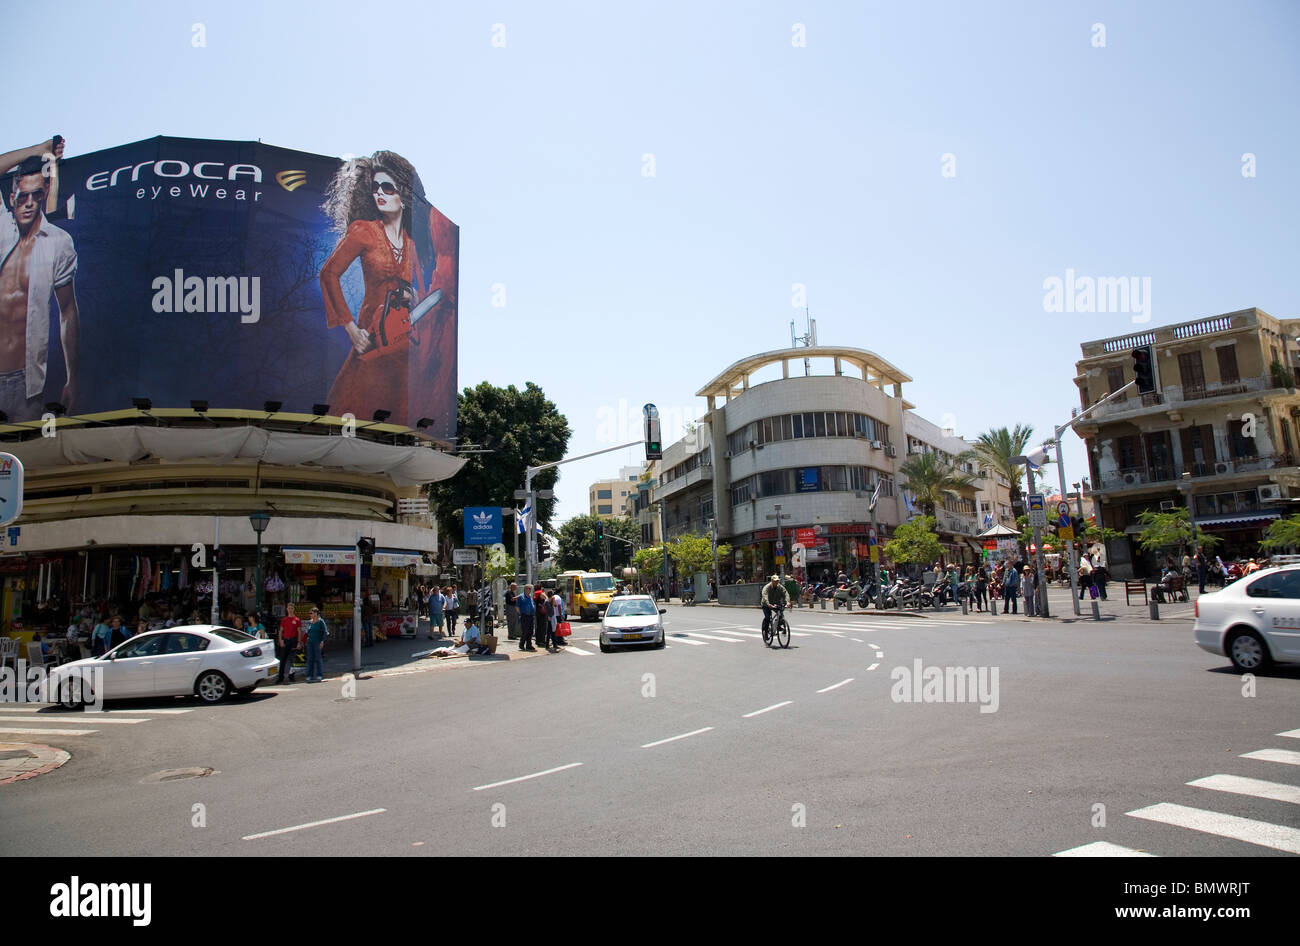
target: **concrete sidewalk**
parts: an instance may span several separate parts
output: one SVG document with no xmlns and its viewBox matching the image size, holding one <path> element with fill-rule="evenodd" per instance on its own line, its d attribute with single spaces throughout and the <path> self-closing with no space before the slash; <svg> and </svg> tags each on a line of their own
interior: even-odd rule
<svg viewBox="0 0 1300 946">
<path fill-rule="evenodd" d="M 507 640 L 507 629 L 504 623 L 494 629 L 498 639 L 497 653 L 491 655 L 475 656 L 467 655 L 447 658 L 415 656 L 436 648 L 454 645 L 454 639 L 436 631 L 432 640 L 428 638 L 429 620 L 421 618 L 417 636 L 410 638 L 395 636 L 361 649 L 361 671 L 362 675 L 381 675 L 438 670 L 451 667 L 482 666 L 545 656 L 549 653 L 542 647 L 534 652 L 519 651 L 518 641 Z M 337 678 L 354 671 L 350 628 L 344 637 L 333 631 L 323 654 L 325 678 Z M 299 664 L 296 668 L 296 683 L 304 683 L 305 669 Z M 457 626 L 457 635 L 463 632 L 464 624 Z"/>
</svg>

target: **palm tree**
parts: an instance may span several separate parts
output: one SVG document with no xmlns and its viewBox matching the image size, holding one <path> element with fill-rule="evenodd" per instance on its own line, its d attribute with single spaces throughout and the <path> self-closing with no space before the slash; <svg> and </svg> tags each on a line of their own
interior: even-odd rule
<svg viewBox="0 0 1300 946">
<path fill-rule="evenodd" d="M 906 480 L 905 486 L 913 492 L 925 515 L 935 516 L 937 507 L 961 489 L 973 486 L 977 476 L 961 471 L 960 466 L 974 459 L 976 455 L 971 451 L 966 451 L 954 457 L 951 463 L 943 460 L 937 452 L 929 451 L 910 456 L 899 468 L 899 472 Z"/>
<path fill-rule="evenodd" d="M 1022 494 L 1020 483 L 1019 464 L 1012 464 L 1011 457 L 1023 456 L 1033 434 L 1033 426 L 1017 424 L 1012 432 L 1005 427 L 993 429 L 980 435 L 975 442 L 973 452 L 983 466 L 1007 479 L 1010 485 L 1012 507 L 1020 505 Z"/>
</svg>

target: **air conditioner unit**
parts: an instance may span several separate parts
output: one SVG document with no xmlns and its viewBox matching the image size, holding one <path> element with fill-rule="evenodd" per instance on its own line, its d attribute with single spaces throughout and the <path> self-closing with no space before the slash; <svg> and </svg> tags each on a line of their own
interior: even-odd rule
<svg viewBox="0 0 1300 946">
<path fill-rule="evenodd" d="M 1138 474 L 1131 472 L 1123 474 L 1123 482 L 1127 485 L 1135 485 L 1138 481 Z"/>
<path fill-rule="evenodd" d="M 890 457 L 896 457 L 897 453 L 895 446 L 891 444 L 885 446 L 886 455 Z"/>
<path fill-rule="evenodd" d="M 1175 502 L 1170 500 L 1160 501 L 1160 511 L 1164 512 L 1171 511 L 1175 508 Z"/>
<path fill-rule="evenodd" d="M 1281 487 L 1275 484 L 1260 486 L 1257 490 L 1258 498 L 1260 502 L 1275 502 L 1281 500 Z"/>
<path fill-rule="evenodd" d="M 882 449 L 883 445 L 882 441 L 876 440 L 870 441 L 870 446 L 874 449 Z"/>
<path fill-rule="evenodd" d="M 1222 475 L 1232 472 L 1232 468 L 1230 463 L 1223 461 L 1215 463 L 1215 475 Z"/>
</svg>

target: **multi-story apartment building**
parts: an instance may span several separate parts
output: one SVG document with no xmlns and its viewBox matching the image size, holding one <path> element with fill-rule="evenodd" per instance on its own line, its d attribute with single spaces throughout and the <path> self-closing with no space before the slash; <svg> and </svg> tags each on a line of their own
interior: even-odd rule
<svg viewBox="0 0 1300 946">
<path fill-rule="evenodd" d="M 589 486 L 589 498 L 590 514 L 604 518 L 620 518 L 627 515 L 629 497 L 635 496 L 637 489 L 636 485 L 642 470 L 634 466 L 621 468 L 617 479 L 597 481 Z"/>
<path fill-rule="evenodd" d="M 779 512 L 782 542 L 790 565 L 796 543 L 802 547 L 805 563 L 811 575 L 851 567 L 866 556 L 871 519 L 867 501 L 878 483 L 882 489 L 876 512 L 879 543 L 883 546 L 909 515 L 896 477 L 910 450 L 938 450 L 952 458 L 968 449 L 963 440 L 912 413 L 914 406 L 903 398 L 902 386 L 912 378 L 874 353 L 853 347 L 813 346 L 766 352 L 737 361 L 696 393 L 707 401 L 706 417 L 691 434 L 665 448 L 648 501 L 664 504 L 668 539 L 684 533 L 706 534 L 713 519 L 720 539 L 733 547 L 734 559 L 723 566 L 724 575 L 758 578 L 775 567 Z M 940 534 L 950 559 L 972 559 L 979 554 L 977 489 L 971 489 L 938 512 Z"/>
<path fill-rule="evenodd" d="M 1197 525 L 1224 541 L 1214 550 L 1223 557 L 1255 555 L 1268 522 L 1281 515 L 1281 500 L 1300 494 L 1300 471 L 1296 465 L 1296 448 L 1300 441 L 1300 355 L 1297 348 L 1300 319 L 1276 319 L 1256 307 L 1207 318 L 1084 343 L 1075 378 L 1083 407 L 1090 406 L 1133 379 L 1132 349 L 1153 346 L 1157 391 L 1142 396 L 1134 393 L 1104 406 L 1074 425 L 1087 447 L 1093 490 L 1105 526 L 1127 533 L 1128 538 L 1108 543 L 1107 553 L 1114 576 L 1153 574 L 1154 556 L 1142 556 L 1132 536 L 1138 531 L 1137 518 L 1142 511 L 1186 507 L 1190 495 Z"/>
</svg>

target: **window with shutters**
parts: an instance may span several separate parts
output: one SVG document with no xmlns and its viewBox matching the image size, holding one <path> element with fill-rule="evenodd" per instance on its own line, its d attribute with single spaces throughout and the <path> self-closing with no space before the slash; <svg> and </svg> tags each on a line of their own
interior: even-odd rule
<svg viewBox="0 0 1300 946">
<path fill-rule="evenodd" d="M 1195 397 L 1203 394 L 1205 385 L 1202 360 L 1200 351 L 1194 351 L 1178 355 L 1181 380 L 1184 397 Z"/>
<path fill-rule="evenodd" d="M 1227 384 L 1235 383 L 1240 380 L 1235 345 L 1219 347 L 1216 351 L 1221 382 Z"/>
<path fill-rule="evenodd" d="M 1108 376 L 1109 392 L 1113 394 L 1121 389 L 1125 385 L 1124 376 L 1124 370 L 1122 366 L 1115 366 L 1108 369 Z M 1116 399 L 1118 401 L 1126 400 L 1128 395 L 1126 394 Z"/>
</svg>

